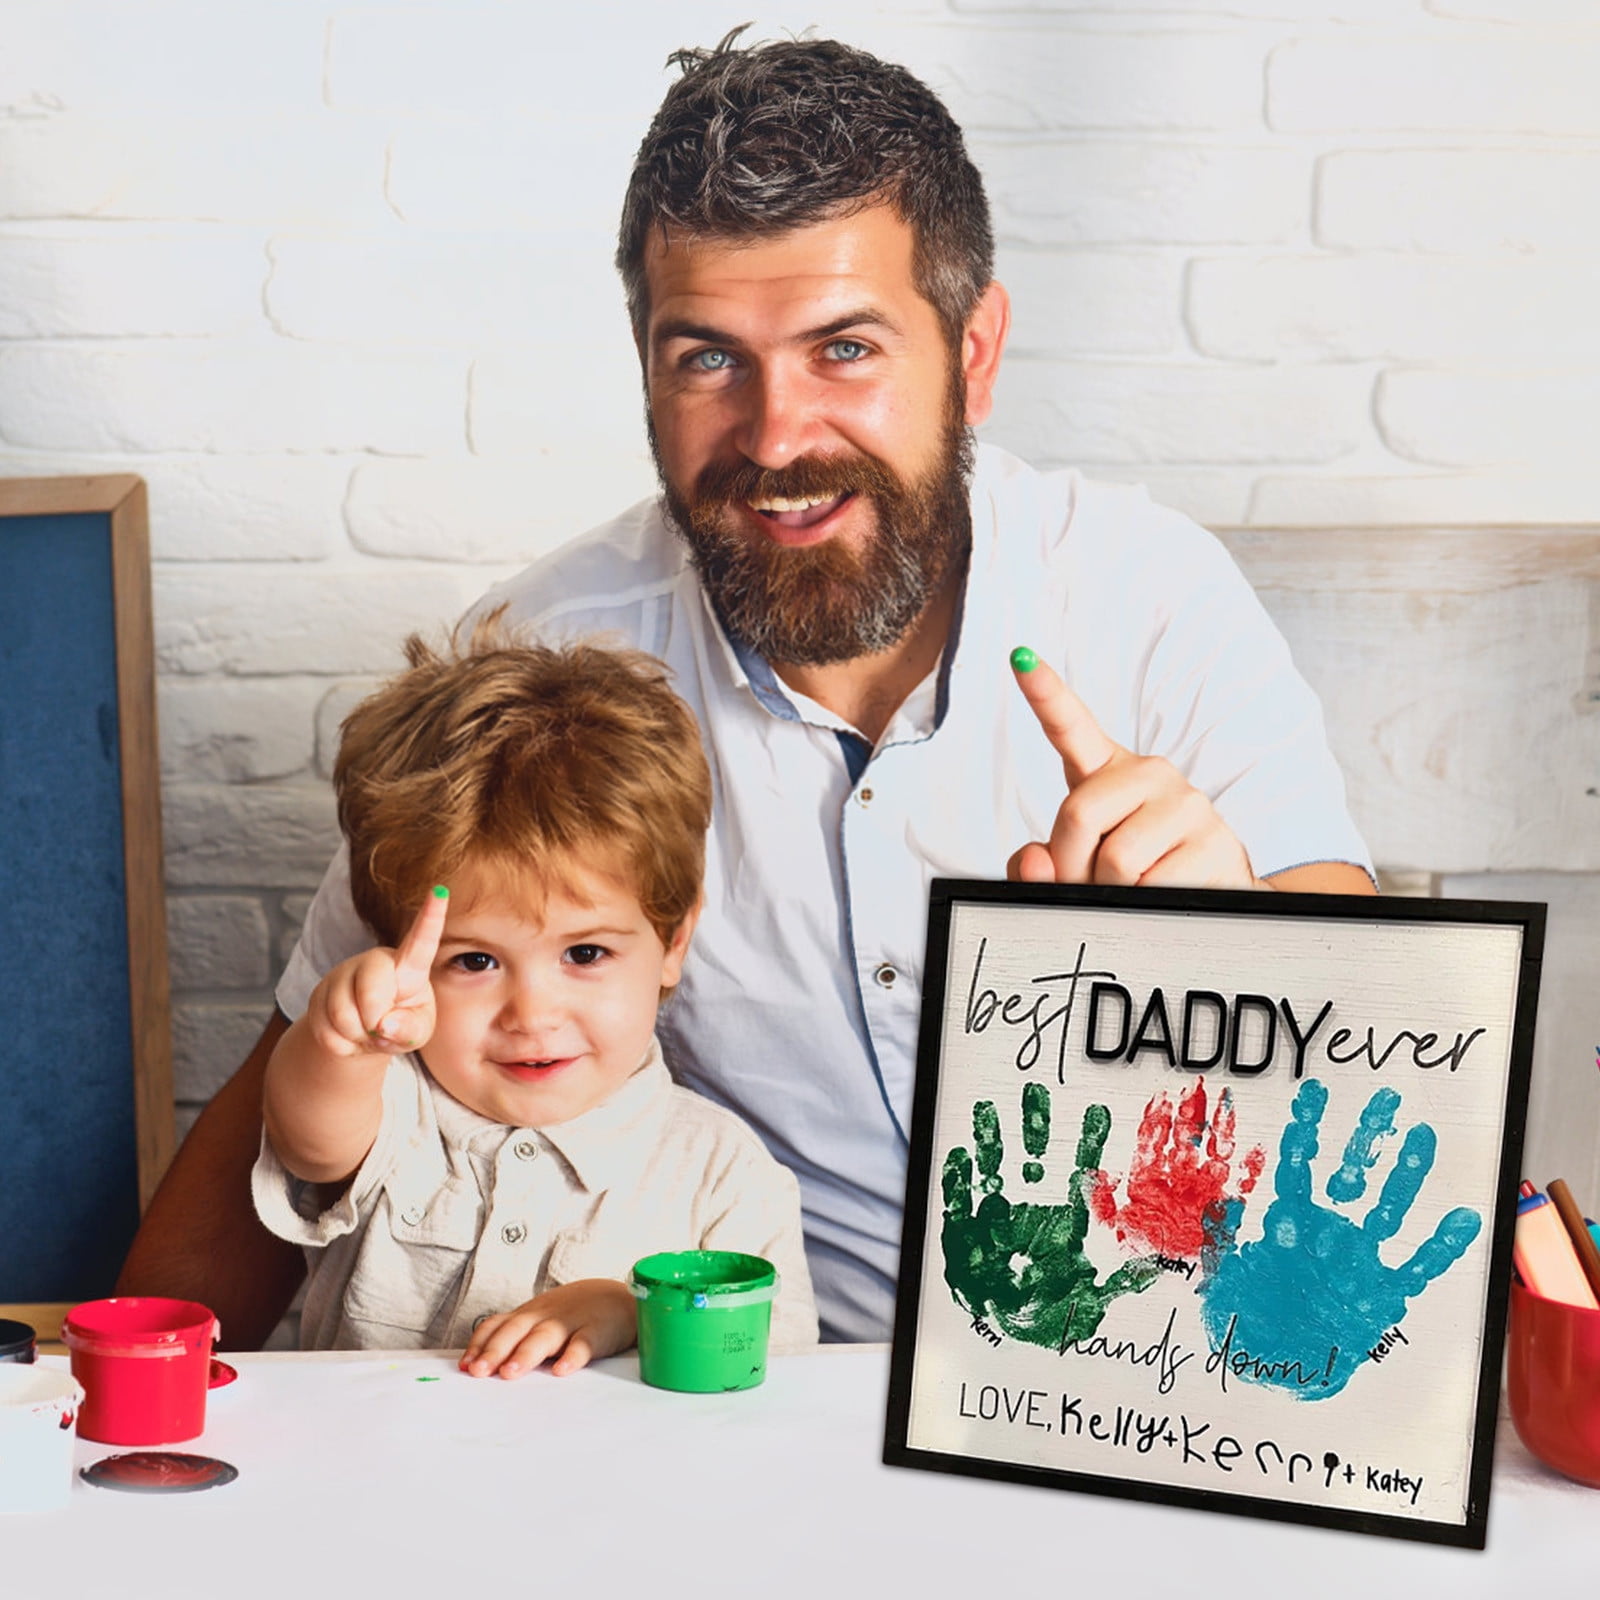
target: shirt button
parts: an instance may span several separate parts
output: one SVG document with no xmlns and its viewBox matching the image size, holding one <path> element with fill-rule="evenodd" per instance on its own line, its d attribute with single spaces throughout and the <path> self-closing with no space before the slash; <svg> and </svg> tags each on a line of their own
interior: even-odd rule
<svg viewBox="0 0 1600 1600">
<path fill-rule="evenodd" d="M 513 1147 L 514 1154 L 520 1159 L 526 1161 L 531 1161 L 537 1158 L 539 1153 L 539 1147 L 534 1141 L 527 1139 L 518 1141 Z"/>
<path fill-rule="evenodd" d="M 858 794 L 859 803 L 864 807 L 870 805 L 874 797 L 874 790 L 869 786 L 861 789 Z"/>
<path fill-rule="evenodd" d="M 879 986 L 886 989 L 892 988 L 897 980 L 898 974 L 896 970 L 892 965 L 886 963 L 878 965 L 874 973 L 874 977 Z"/>
<path fill-rule="evenodd" d="M 425 1213 L 422 1207 L 412 1206 L 403 1211 L 402 1220 L 409 1225 L 417 1225 L 422 1221 Z"/>
<path fill-rule="evenodd" d="M 504 1242 L 511 1245 L 519 1244 L 526 1236 L 527 1230 L 521 1223 L 509 1223 L 502 1228 L 501 1235 Z"/>
</svg>

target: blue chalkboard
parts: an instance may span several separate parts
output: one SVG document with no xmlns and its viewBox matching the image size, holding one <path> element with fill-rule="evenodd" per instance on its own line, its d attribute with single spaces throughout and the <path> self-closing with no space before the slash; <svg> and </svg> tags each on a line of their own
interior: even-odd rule
<svg viewBox="0 0 1600 1600">
<path fill-rule="evenodd" d="M 171 1147 L 170 1075 L 149 637 L 149 586 L 143 487 L 136 478 L 0 482 L 0 992 L 5 1042 L 0 1067 L 0 1204 L 0 1302 L 71 1301 L 109 1293 L 156 1173 L 147 1169 Z"/>
</svg>

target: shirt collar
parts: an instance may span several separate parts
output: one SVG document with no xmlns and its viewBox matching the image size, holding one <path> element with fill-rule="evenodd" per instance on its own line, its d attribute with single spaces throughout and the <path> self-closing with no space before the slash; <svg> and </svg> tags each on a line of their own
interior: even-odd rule
<svg viewBox="0 0 1600 1600">
<path fill-rule="evenodd" d="M 528 1129 L 513 1128 L 484 1117 L 454 1099 L 430 1077 L 439 1129 L 446 1139 L 491 1162 L 506 1139 L 529 1131 L 556 1151 L 572 1169 L 583 1188 L 596 1193 L 632 1181 L 643 1168 L 658 1140 L 668 1112 L 672 1083 L 655 1036 L 635 1072 L 606 1100 L 566 1122 Z"/>
<path fill-rule="evenodd" d="M 634 1182 L 647 1164 L 650 1153 L 658 1144 L 669 1110 L 672 1083 L 654 1035 L 639 1067 L 610 1098 L 574 1119 L 534 1130 L 569 1163 L 582 1186 L 593 1193 Z"/>
<path fill-rule="evenodd" d="M 768 712 L 786 721 L 805 720 L 771 665 L 753 648 L 728 634 L 707 599 L 707 607 L 712 613 L 713 624 L 742 671 L 749 687 L 757 700 Z"/>
</svg>

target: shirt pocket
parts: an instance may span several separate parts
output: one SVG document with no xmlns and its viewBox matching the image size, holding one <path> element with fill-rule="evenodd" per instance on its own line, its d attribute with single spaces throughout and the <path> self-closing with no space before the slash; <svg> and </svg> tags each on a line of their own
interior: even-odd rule
<svg viewBox="0 0 1600 1600">
<path fill-rule="evenodd" d="M 585 1220 L 560 1232 L 554 1240 L 545 1272 L 545 1286 L 551 1288 L 582 1279 L 605 1278 L 627 1282 L 633 1265 L 643 1257 L 660 1252 L 696 1249 L 701 1246 L 683 1195 L 657 1189 L 645 1195 L 612 1191 L 602 1195 Z"/>
<path fill-rule="evenodd" d="M 397 1188 L 387 1188 L 367 1230 L 345 1296 L 345 1318 L 365 1343 L 380 1348 L 431 1347 L 447 1325 L 479 1238 L 484 1205 L 475 1185 L 458 1175 L 428 1197 L 416 1198 Z"/>
</svg>

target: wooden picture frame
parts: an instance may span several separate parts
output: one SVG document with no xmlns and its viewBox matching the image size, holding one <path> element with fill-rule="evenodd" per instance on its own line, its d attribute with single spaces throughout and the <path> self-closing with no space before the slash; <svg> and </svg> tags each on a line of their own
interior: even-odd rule
<svg viewBox="0 0 1600 1600">
<path fill-rule="evenodd" d="M 1545 907 L 1520 903 L 1026 885 L 934 880 L 884 1455 L 885 1462 L 1483 1548 Z"/>
<path fill-rule="evenodd" d="M 0 1182 L 6 1189 L 9 1239 L 0 1248 L 0 1300 L 25 1306 L 42 1326 L 66 1303 L 110 1292 L 128 1242 L 174 1151 L 174 1117 L 147 502 L 144 482 L 132 475 L 0 480 L 0 700 L 7 708 L 0 744 L 0 862 L 8 889 L 0 919 L 0 989 L 9 1013 L 8 1060 L 0 1066 L 8 1125 L 0 1141 Z"/>
</svg>

